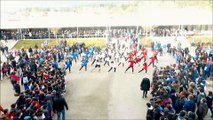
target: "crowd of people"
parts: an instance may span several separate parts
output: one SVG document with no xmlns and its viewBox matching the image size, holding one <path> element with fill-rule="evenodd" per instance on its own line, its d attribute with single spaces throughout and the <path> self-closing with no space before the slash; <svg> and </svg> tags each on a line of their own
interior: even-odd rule
<svg viewBox="0 0 213 120">
<path fill-rule="evenodd" d="M 1 71 L 3 74 L 3 78 L 9 79 L 13 88 L 15 92 L 14 96 L 18 97 L 17 101 L 11 105 L 10 109 L 4 108 L 4 106 L 0 106 L 0 119 L 5 120 L 33 120 L 31 119 L 40 120 L 51 120 L 54 114 L 57 114 L 58 119 L 60 119 L 62 113 L 62 119 L 65 120 L 66 118 L 65 111 L 65 107 L 68 111 L 68 106 L 63 96 L 66 92 L 66 71 L 65 66 L 61 65 L 64 58 L 56 56 L 56 54 L 64 53 L 63 49 L 65 44 L 63 43 L 61 47 L 49 48 L 36 49 L 29 48 L 29 50 L 23 48 L 13 54 L 14 56 L 6 62 L 3 63 Z"/>
<path fill-rule="evenodd" d="M 13 30 L 15 31 L 1 31 L 0 34 L 0 39 L 4 40 L 8 40 L 13 39 L 13 40 L 26 39 L 44 39 L 49 38 L 53 39 L 58 38 L 84 38 L 101 37 L 105 37 L 106 35 L 106 31 L 102 29 L 81 29 L 77 30 L 77 28 L 72 28 L 68 29 L 64 28 L 62 29 L 58 29 L 57 32 L 46 29 L 35 29 L 19 31 Z"/>
<path fill-rule="evenodd" d="M 55 30 L 47 29 L 48 28 L 42 29 L 33 29 L 13 30 L 2 30 L 0 33 L 0 39 L 8 40 L 12 39 L 16 40 L 23 39 L 39 39 L 52 38 L 50 39 L 59 38 L 85 38 L 102 37 L 106 37 L 107 33 L 110 36 L 116 36 L 121 34 L 122 33 L 124 35 L 134 32 L 138 31 L 139 36 L 154 36 L 158 37 L 159 36 L 163 37 L 176 36 L 176 37 L 181 36 L 186 36 L 188 33 L 186 28 L 184 29 L 178 29 L 177 26 L 167 26 L 153 27 L 152 29 L 148 30 L 140 26 L 138 27 L 125 26 L 127 27 L 111 27 L 108 32 L 107 28 L 106 30 L 106 27 L 90 28 L 63 28 Z M 193 34 L 195 32 L 194 30 Z"/>
<path fill-rule="evenodd" d="M 13 57 L 8 57 L 8 62 L 3 64 L 2 69 L 3 77 L 8 77 L 11 81 L 16 96 L 18 96 L 16 103 L 12 104 L 10 109 L 1 109 L 4 114 L 0 115 L 4 118 L 19 120 L 26 119 L 51 119 L 54 113 L 57 113 L 58 119 L 62 113 L 63 119 L 65 119 L 65 107 L 68 111 L 68 106 L 65 99 L 61 96 L 66 93 L 66 71 L 72 72 L 72 66 L 74 63 L 81 62 L 80 72 L 83 68 L 86 72 L 89 63 L 92 71 L 91 72 L 95 71 L 97 68 L 100 73 L 103 66 L 108 66 L 109 68 L 107 72 L 116 71 L 118 66 L 126 64 L 130 65 L 124 70 L 125 74 L 131 68 L 133 74 L 135 65 L 142 68 L 137 73 L 144 71 L 146 74 L 150 65 L 155 69 L 151 86 L 151 93 L 153 97 L 147 105 L 149 109 L 148 110 L 147 119 L 151 120 L 166 119 L 175 119 L 175 117 L 179 119 L 191 119 L 190 117 L 197 116 L 198 120 L 202 120 L 206 115 L 206 107 L 212 111 L 212 95 L 211 91 L 207 97 L 205 92 L 206 84 L 206 79 L 212 76 L 213 67 L 212 60 L 213 54 L 212 47 L 210 52 L 206 53 L 202 47 L 198 47 L 196 50 L 196 56 L 191 56 L 188 50 L 180 47 L 172 48 L 170 44 L 163 46 L 158 43 L 152 43 L 152 52 L 148 53 L 148 50 L 144 47 L 137 43 L 137 35 L 134 31 L 114 30 L 112 35 L 111 42 L 108 43 L 105 48 L 101 49 L 94 47 L 86 48 L 82 45 L 78 45 L 77 47 L 69 46 L 66 41 L 60 41 L 58 46 L 53 46 L 48 49 L 45 45 L 40 51 L 36 45 L 34 50 L 32 47 L 27 50 L 23 48 L 19 50 L 15 50 L 9 54 Z M 161 49 L 164 49 L 176 58 L 176 64 L 159 68 L 155 64 L 158 60 L 158 53 L 164 54 Z M 144 91 L 143 97 L 147 98 L 147 93 L 149 89 L 149 81 L 146 80 L 140 88 Z M 20 83 L 24 87 L 24 91 L 21 91 Z M 197 112 L 194 111 L 197 106 Z"/>
<path fill-rule="evenodd" d="M 151 90 L 151 94 L 152 96 L 149 103 L 147 103 L 147 107 L 148 107 L 146 119 L 149 120 L 204 120 L 209 110 L 211 113 L 211 117 L 213 117 L 213 97 L 212 90 L 207 90 L 207 79 L 210 78 L 210 82 L 212 82 L 213 72 L 213 51 L 212 47 L 207 50 L 204 49 L 203 45 L 201 45 L 196 48 L 195 52 L 195 56 L 190 55 L 185 49 L 178 49 L 173 52 L 176 57 L 176 64 L 172 64 L 167 66 L 158 68 L 157 66 L 155 69 L 153 75 L 152 83 L 150 85 L 150 81 L 146 75 L 141 83 L 141 89 L 143 92 L 143 97 L 147 97 L 147 91 Z"/>
</svg>

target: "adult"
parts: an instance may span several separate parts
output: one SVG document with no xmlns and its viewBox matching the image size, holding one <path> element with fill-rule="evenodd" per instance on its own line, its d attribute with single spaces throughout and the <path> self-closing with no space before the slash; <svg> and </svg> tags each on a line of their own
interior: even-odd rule
<svg viewBox="0 0 213 120">
<path fill-rule="evenodd" d="M 207 97 L 206 97 L 208 108 L 209 108 L 211 112 L 211 116 L 213 119 L 213 103 L 212 105 L 213 101 L 213 95 L 212 91 L 209 91 L 209 93 Z"/>
<path fill-rule="evenodd" d="M 206 101 L 206 99 L 204 98 L 200 100 L 202 101 L 201 102 L 198 107 L 196 113 L 198 117 L 198 120 L 204 120 L 204 117 L 207 115 L 208 111 L 208 107 Z"/>
<path fill-rule="evenodd" d="M 147 93 L 150 89 L 150 81 L 148 77 L 148 75 L 145 75 L 141 82 L 140 87 L 141 91 L 143 91 L 143 95 L 142 98 L 145 98 L 143 97 L 147 98 Z"/>
<path fill-rule="evenodd" d="M 189 94 L 188 99 L 185 103 L 183 107 L 185 111 L 186 109 L 187 113 L 188 111 L 195 112 L 196 106 L 195 101 L 194 103 L 194 98 L 191 94 L 190 96 Z"/>
<path fill-rule="evenodd" d="M 56 95 L 53 100 L 53 111 L 57 112 L 57 120 L 61 120 L 61 113 L 62 115 L 62 120 L 66 120 L 65 111 L 65 106 L 67 111 L 68 110 L 68 106 L 65 99 L 64 100 L 63 96 L 59 95 L 61 94 L 57 92 Z"/>
</svg>

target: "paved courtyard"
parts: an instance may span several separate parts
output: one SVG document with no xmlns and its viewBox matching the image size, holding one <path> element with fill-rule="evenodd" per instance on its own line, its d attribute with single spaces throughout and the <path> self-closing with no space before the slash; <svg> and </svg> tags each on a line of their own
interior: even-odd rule
<svg viewBox="0 0 213 120">
<path fill-rule="evenodd" d="M 139 74 L 137 73 L 141 67 L 135 66 L 135 72 L 136 73 L 132 74 L 130 69 L 127 73 L 123 73 L 128 66 L 128 63 L 123 67 L 119 66 L 116 73 L 110 72 L 112 73 L 107 72 L 110 67 L 102 67 L 101 72 L 98 72 L 98 70 L 91 72 L 91 70 L 94 66 L 88 65 L 88 71 L 78 71 L 80 67 L 80 62 L 74 64 L 73 62 L 72 73 L 68 73 L 67 78 L 68 81 L 67 86 L 67 91 L 65 97 L 69 106 L 69 111 L 66 112 L 67 119 L 128 119 L 145 119 L 146 113 L 147 107 L 146 109 L 146 104 L 152 96 L 149 93 L 148 98 L 142 99 L 142 94 L 140 90 L 140 82 L 145 74 L 143 71 Z M 5 79 L 0 82 L 0 104 L 4 107 L 9 108 L 11 104 L 16 101 L 17 97 L 14 97 L 14 93 L 11 85 L 9 81 Z M 159 56 L 159 63 L 157 63 L 157 66 L 163 66 L 174 63 L 174 58 L 167 54 L 163 56 Z M 149 78 L 152 79 L 152 75 L 153 69 L 151 66 L 147 74 L 151 77 Z M 207 81 L 210 84 L 207 89 L 212 89 L 212 82 Z"/>
</svg>

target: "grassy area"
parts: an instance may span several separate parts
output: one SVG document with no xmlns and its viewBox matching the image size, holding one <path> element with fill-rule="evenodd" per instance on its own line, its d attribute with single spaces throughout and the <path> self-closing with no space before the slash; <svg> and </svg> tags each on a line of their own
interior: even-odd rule
<svg viewBox="0 0 213 120">
<path fill-rule="evenodd" d="M 67 39 L 67 41 L 68 45 L 72 45 L 73 43 L 80 42 L 84 42 L 86 45 L 86 47 L 92 46 L 93 45 L 97 47 L 102 48 L 105 46 L 105 38 L 80 38 L 76 39 L 77 38 L 73 39 Z M 16 49 L 20 49 L 22 47 L 26 48 L 33 47 L 37 44 L 39 48 L 41 48 L 41 44 L 44 43 L 45 40 L 44 39 L 40 40 L 31 40 L 27 39 L 29 40 L 20 40 L 15 46 Z M 193 38 L 195 39 L 195 44 L 201 43 L 202 42 L 207 44 L 208 43 L 213 40 L 213 37 L 211 36 L 188 36 L 187 38 L 190 42 L 190 44 Z M 143 37 L 141 40 L 142 45 L 144 45 L 146 47 L 150 47 L 151 45 L 152 38 L 150 37 Z M 50 47 L 58 44 L 59 41 L 55 39 L 56 40 L 52 39 L 54 40 L 48 40 L 48 46 Z M 212 45 L 213 47 L 213 42 Z"/>
<path fill-rule="evenodd" d="M 73 39 L 66 39 L 69 46 L 70 45 L 71 45 L 77 42 L 84 42 L 87 48 L 88 47 L 93 45 L 97 47 L 102 48 L 105 46 L 105 38 L 75 38 Z M 37 44 L 39 48 L 41 48 L 41 44 L 45 42 L 45 39 L 35 40 L 25 39 L 27 40 L 22 40 L 18 41 L 16 45 L 15 44 L 14 48 L 19 49 L 23 47 L 27 49 L 31 47 L 35 48 L 33 47 Z M 58 45 L 59 41 L 60 40 L 52 39 L 50 40 L 48 40 L 48 47 L 49 47 L 53 46 Z"/>
<path fill-rule="evenodd" d="M 186 38 L 190 41 L 191 44 L 194 37 L 194 40 L 196 45 L 200 43 L 204 43 L 207 44 L 211 43 L 213 47 L 213 37 L 211 36 L 190 36 Z"/>
<path fill-rule="evenodd" d="M 143 37 L 141 40 L 141 44 L 145 47 L 151 47 L 152 38 L 150 37 Z"/>
</svg>

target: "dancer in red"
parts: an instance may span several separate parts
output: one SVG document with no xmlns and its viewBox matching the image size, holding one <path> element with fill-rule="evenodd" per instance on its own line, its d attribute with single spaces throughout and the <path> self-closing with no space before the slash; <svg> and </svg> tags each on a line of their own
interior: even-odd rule
<svg viewBox="0 0 213 120">
<path fill-rule="evenodd" d="M 133 53 L 136 58 L 137 53 L 136 49 Z"/>
<path fill-rule="evenodd" d="M 129 68 L 132 68 L 132 73 L 134 73 L 134 65 L 136 62 L 132 59 L 129 61 L 130 63 L 129 67 L 125 70 L 125 74 Z"/>
<path fill-rule="evenodd" d="M 142 59 L 144 59 L 144 63 L 146 61 L 147 53 L 147 51 L 144 47 L 142 50 Z"/>
<path fill-rule="evenodd" d="M 148 66 L 146 62 L 145 61 L 142 68 L 143 69 L 138 72 L 138 73 L 142 72 L 144 69 L 146 74 L 147 72 L 147 70 Z"/>
<path fill-rule="evenodd" d="M 140 65 L 139 63 L 140 61 L 141 60 L 139 56 L 138 55 L 135 59 L 136 65 L 137 63 L 139 67 Z"/>
<path fill-rule="evenodd" d="M 130 52 L 128 55 L 128 59 L 127 57 L 126 61 L 129 60 L 127 59 L 132 60 L 133 56 L 134 55 Z"/>
<path fill-rule="evenodd" d="M 151 60 L 148 66 L 150 66 L 152 64 L 154 68 L 154 65 L 156 58 L 157 57 L 153 56 L 150 58 Z"/>
<path fill-rule="evenodd" d="M 159 51 L 155 50 L 154 52 L 154 56 L 156 60 L 157 64 L 158 62 L 157 56 L 159 52 Z"/>
</svg>

